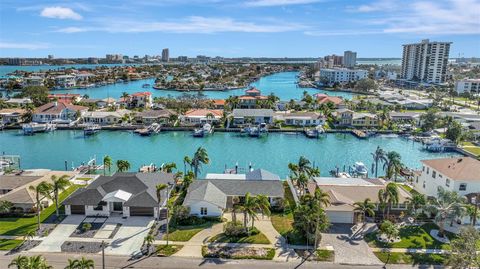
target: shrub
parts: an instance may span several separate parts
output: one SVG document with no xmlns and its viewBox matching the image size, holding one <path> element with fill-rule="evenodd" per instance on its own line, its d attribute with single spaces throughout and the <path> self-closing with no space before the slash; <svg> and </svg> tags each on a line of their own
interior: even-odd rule
<svg viewBox="0 0 480 269">
<path fill-rule="evenodd" d="M 231 237 L 241 237 L 246 235 L 246 230 L 244 226 L 239 222 L 238 221 L 236 222 L 227 222 L 224 226 L 224 234 Z"/>
<path fill-rule="evenodd" d="M 186 219 L 180 220 L 178 220 L 177 224 L 181 226 L 192 226 L 204 224 L 206 222 L 204 219 L 197 216 L 190 216 Z"/>
<path fill-rule="evenodd" d="M 83 223 L 82 225 L 82 229 L 84 232 L 89 231 L 92 227 L 93 226 L 89 223 Z"/>
<path fill-rule="evenodd" d="M 219 217 L 205 216 L 207 217 L 203 217 L 203 221 L 204 220 L 208 222 L 222 222 L 222 221 L 221 217 Z"/>
</svg>

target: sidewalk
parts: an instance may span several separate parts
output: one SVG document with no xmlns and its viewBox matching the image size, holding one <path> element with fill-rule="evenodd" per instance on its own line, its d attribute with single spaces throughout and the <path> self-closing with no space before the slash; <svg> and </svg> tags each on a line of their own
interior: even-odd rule
<svg viewBox="0 0 480 269">
<path fill-rule="evenodd" d="M 374 252 L 385 252 L 389 251 L 393 253 L 411 253 L 430 254 L 442 254 L 442 255 L 446 254 L 450 254 L 451 252 L 450 250 L 434 249 L 423 249 L 403 248 L 372 248 L 370 249 Z M 480 254 L 480 250 L 476 252 Z"/>
</svg>

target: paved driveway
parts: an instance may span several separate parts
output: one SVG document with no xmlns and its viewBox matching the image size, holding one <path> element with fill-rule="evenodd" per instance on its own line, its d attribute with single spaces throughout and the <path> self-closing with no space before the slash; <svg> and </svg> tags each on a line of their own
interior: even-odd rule
<svg viewBox="0 0 480 269">
<path fill-rule="evenodd" d="M 328 233 L 323 233 L 322 236 L 321 246 L 325 246 L 329 245 L 334 247 L 335 253 L 335 263 L 367 265 L 382 264 L 380 260 L 378 260 L 371 250 L 368 245 L 363 239 L 364 229 L 355 233 L 352 233 L 352 225 L 344 224 L 332 224 L 332 225 Z"/>
<path fill-rule="evenodd" d="M 61 252 L 61 247 L 64 242 L 68 240 L 70 235 L 74 232 L 77 227 L 83 220 L 86 217 L 82 215 L 70 215 L 65 218 L 64 221 L 57 225 L 55 229 L 36 247 L 29 251 L 36 252 Z"/>
<path fill-rule="evenodd" d="M 126 219 L 122 219 L 121 217 L 110 217 L 106 222 L 113 223 L 121 223 L 122 225 L 118 231 L 113 238 L 108 247 L 105 248 L 105 254 L 110 255 L 131 255 L 135 254 L 139 252 L 145 238 L 154 222 L 154 217 L 136 217 L 130 217 Z"/>
</svg>

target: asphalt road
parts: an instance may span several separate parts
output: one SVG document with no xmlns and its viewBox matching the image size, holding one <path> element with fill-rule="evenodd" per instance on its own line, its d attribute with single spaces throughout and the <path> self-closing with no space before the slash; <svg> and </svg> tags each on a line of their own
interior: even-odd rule
<svg viewBox="0 0 480 269">
<path fill-rule="evenodd" d="M 328 263 L 323 263 L 307 262 L 303 263 L 299 261 L 293 262 L 280 262 L 268 261 L 246 260 L 228 260 L 183 258 L 165 257 L 153 257 L 137 260 L 128 260 L 128 257 L 122 256 L 106 256 L 106 269 L 119 269 L 136 268 L 143 269 L 170 268 L 175 269 L 198 268 L 208 269 L 213 268 L 248 269 L 252 268 L 273 269 L 319 268 L 326 269 L 351 269 L 355 268 L 368 269 L 379 269 L 383 266 L 372 266 L 344 265 Z M 42 255 L 47 259 L 47 263 L 57 269 L 63 269 L 66 265 L 68 259 L 77 259 L 82 257 L 82 255 L 65 253 L 49 253 Z M 16 255 L 6 255 L 0 252 L 0 268 L 7 268 L 9 263 Z M 91 254 L 86 254 L 85 257 L 94 260 L 95 264 L 95 268 L 102 268 L 102 259 L 101 255 Z M 397 269 L 426 268 L 435 268 L 426 266 L 420 267 L 408 265 L 388 265 L 387 268 Z"/>
</svg>

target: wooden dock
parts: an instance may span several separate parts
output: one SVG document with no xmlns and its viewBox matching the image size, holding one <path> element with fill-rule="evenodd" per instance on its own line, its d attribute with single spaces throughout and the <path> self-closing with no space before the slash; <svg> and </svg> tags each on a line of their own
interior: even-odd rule
<svg viewBox="0 0 480 269">
<path fill-rule="evenodd" d="M 353 130 L 351 131 L 353 135 L 354 135 L 358 138 L 367 138 L 367 134 L 363 131 L 359 130 Z"/>
</svg>

